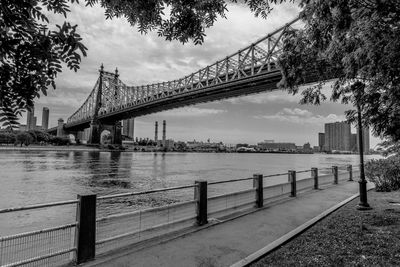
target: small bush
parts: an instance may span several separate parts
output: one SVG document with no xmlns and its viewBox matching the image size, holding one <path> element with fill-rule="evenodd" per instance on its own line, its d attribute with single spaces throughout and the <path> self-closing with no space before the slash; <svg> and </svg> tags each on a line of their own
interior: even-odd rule
<svg viewBox="0 0 400 267">
<path fill-rule="evenodd" d="M 31 143 L 36 143 L 37 141 L 37 136 L 34 130 L 31 130 L 24 132 L 28 134 L 31 136 Z"/>
<path fill-rule="evenodd" d="M 47 133 L 43 131 L 35 130 L 32 131 L 33 133 L 36 137 L 36 142 L 40 143 L 41 142 L 48 143 L 51 138 L 51 136 Z"/>
<path fill-rule="evenodd" d="M 16 144 L 20 144 L 20 146 L 24 145 L 27 146 L 33 142 L 33 138 L 29 133 L 25 132 L 21 132 L 16 135 Z"/>
<path fill-rule="evenodd" d="M 0 143 L 7 144 L 11 144 L 15 143 L 16 139 L 16 135 L 12 132 L 0 132 Z"/>
<path fill-rule="evenodd" d="M 69 145 L 70 143 L 70 139 L 67 137 L 60 137 L 54 136 L 53 138 L 52 136 L 50 141 L 53 145 L 60 146 L 65 145 Z"/>
<path fill-rule="evenodd" d="M 400 189 L 400 155 L 389 157 L 385 159 L 373 160 L 369 161 L 365 166 L 366 175 L 369 180 L 375 184 L 376 191 L 380 191 L 387 192 Z"/>
</svg>

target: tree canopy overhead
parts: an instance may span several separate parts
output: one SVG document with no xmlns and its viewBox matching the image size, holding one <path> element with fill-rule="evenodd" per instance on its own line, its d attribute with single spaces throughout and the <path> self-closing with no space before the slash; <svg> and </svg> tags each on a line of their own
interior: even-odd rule
<svg viewBox="0 0 400 267">
<path fill-rule="evenodd" d="M 323 75 L 335 68 L 340 69 L 338 79 L 334 81 L 332 89 L 331 99 L 345 103 L 350 103 L 361 108 L 363 120 L 371 126 L 375 134 L 400 141 L 400 0 L 313 0 L 304 0 L 300 3 L 303 8 L 300 17 L 306 23 L 303 29 L 289 31 L 285 37 L 283 51 L 279 64 L 282 69 L 284 77 L 280 85 L 293 93 L 297 93 L 300 85 L 304 83 L 305 75 L 310 68 L 317 69 L 316 73 L 320 78 L 321 82 L 302 91 L 303 97 L 302 102 L 318 104 L 327 97 L 320 91 L 327 78 Z M 355 110 L 350 110 L 345 113 L 350 120 L 354 120 L 356 115 Z"/>
<path fill-rule="evenodd" d="M 0 7 L 0 123 L 12 129 L 18 125 L 17 118 L 25 109 L 33 106 L 35 97 L 40 97 L 40 94 L 46 95 L 48 87 L 56 88 L 55 80 L 58 73 L 62 72 L 63 63 L 70 69 L 78 71 L 82 56 L 86 56 L 87 50 L 79 34 L 77 25 L 73 25 L 67 21 L 62 25 L 51 25 L 46 15 L 50 13 L 61 14 L 66 18 L 70 10 L 70 5 L 78 2 L 78 0 L 2 0 Z M 106 19 L 125 17 L 132 26 L 137 26 L 139 32 L 157 31 L 158 35 L 170 41 L 177 40 L 183 43 L 192 41 L 196 44 L 202 44 L 205 36 L 205 29 L 212 26 L 218 17 L 225 17 L 227 2 L 238 2 L 234 0 L 138 0 L 134 1 L 120 0 L 84 0 L 85 6 L 101 5 L 105 10 Z M 285 0 L 242 0 L 256 16 L 266 17 L 272 8 L 272 4 L 281 3 Z"/>
<path fill-rule="evenodd" d="M 141 32 L 156 31 L 160 37 L 170 40 L 177 40 L 183 43 L 191 41 L 200 45 L 204 40 L 205 30 L 213 25 L 218 17 L 225 17 L 228 2 L 239 2 L 246 5 L 257 16 L 266 17 L 274 4 L 285 2 L 299 3 L 303 10 L 300 15 L 305 24 L 303 29 L 289 31 L 284 39 L 283 53 L 279 61 L 284 77 L 280 85 L 288 89 L 292 93 L 296 93 L 304 82 L 306 73 L 310 66 L 316 69 L 321 81 L 318 85 L 303 90 L 303 102 L 317 104 L 326 98 L 321 91 L 322 86 L 327 79 L 325 74 L 336 68 L 342 70 L 332 89 L 332 99 L 362 107 L 363 118 L 373 129 L 376 134 L 396 140 L 400 139 L 400 1 L 396 0 L 243 0 L 138 0 L 134 1 L 122 0 L 81 0 L 88 6 L 99 4 L 105 9 L 105 19 L 124 17 Z M 77 71 L 82 57 L 86 55 L 87 49 L 78 33 L 79 27 L 68 22 L 56 27 L 49 22 L 46 14 L 53 13 L 60 14 L 67 18 L 70 6 L 78 0 L 3 0 L 0 6 L 0 123 L 13 128 L 17 125 L 17 115 L 34 103 L 34 98 L 46 93 L 49 87 L 55 88 L 55 79 L 65 63 L 67 68 Z M 347 114 L 350 119 L 354 119 L 356 113 L 350 110 Z"/>
<path fill-rule="evenodd" d="M 81 55 L 85 56 L 87 48 L 81 43 L 81 39 L 74 26 L 67 22 L 62 25 L 57 25 L 55 30 L 48 28 L 49 21 L 43 12 L 43 8 L 51 12 L 63 14 L 65 17 L 69 10 L 66 1 L 24 1 L 2 0 L 0 7 L 0 122 L 12 129 L 17 125 L 17 116 L 25 109 L 32 106 L 34 98 L 40 96 L 40 92 L 45 95 L 49 86 L 56 87 L 55 80 L 57 73 L 62 71 L 62 61 L 69 69 L 78 70 L 81 59 Z"/>
</svg>

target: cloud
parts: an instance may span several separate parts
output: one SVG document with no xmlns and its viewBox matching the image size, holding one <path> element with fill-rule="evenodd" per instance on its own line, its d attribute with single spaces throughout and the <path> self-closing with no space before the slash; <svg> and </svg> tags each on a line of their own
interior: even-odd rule
<svg viewBox="0 0 400 267">
<path fill-rule="evenodd" d="M 257 115 L 253 118 L 260 119 L 264 119 L 277 121 L 293 123 L 300 124 L 316 124 L 320 125 L 325 123 L 345 120 L 345 115 L 330 114 L 326 116 L 320 115 L 316 115 L 309 111 L 304 109 L 296 108 L 293 109 L 289 108 L 285 108 L 275 114 L 271 115 Z"/>
<path fill-rule="evenodd" d="M 104 9 L 97 5 L 93 7 L 86 7 L 82 4 L 71 4 L 71 11 L 68 15 L 67 20 L 74 24 L 78 24 L 78 31 L 81 35 L 84 43 L 88 48 L 88 57 L 83 59 L 79 75 L 96 72 L 102 62 L 104 63 L 106 70 L 113 71 L 115 67 L 119 68 L 122 80 L 137 85 L 177 79 L 188 75 L 233 53 L 257 40 L 296 17 L 299 10 L 294 3 L 277 5 L 274 11 L 269 15 L 267 20 L 254 17 L 247 6 L 232 4 L 228 4 L 227 19 L 219 17 L 213 26 L 206 30 L 206 37 L 203 45 L 195 45 L 190 42 L 184 45 L 176 41 L 169 42 L 158 36 L 156 32 L 150 32 L 146 35 L 139 34 L 137 27 L 133 27 L 123 18 L 116 18 L 112 20 L 105 20 Z M 50 22 L 60 24 L 65 20 L 62 16 L 49 13 Z M 83 82 L 87 79 L 79 79 Z"/>
<path fill-rule="evenodd" d="M 255 104 L 278 103 L 299 103 L 301 96 L 300 94 L 294 95 L 289 94 L 285 91 L 279 90 L 275 91 L 274 91 L 257 94 L 240 97 L 231 99 L 223 100 L 225 101 L 232 104 L 249 104 L 247 103 Z"/>
<path fill-rule="evenodd" d="M 180 117 L 196 117 L 214 115 L 224 113 L 226 112 L 226 110 L 216 109 L 207 108 L 187 107 L 183 107 L 185 108 L 173 109 L 175 110 L 170 110 L 163 112 L 163 115 L 167 116 Z"/>
</svg>

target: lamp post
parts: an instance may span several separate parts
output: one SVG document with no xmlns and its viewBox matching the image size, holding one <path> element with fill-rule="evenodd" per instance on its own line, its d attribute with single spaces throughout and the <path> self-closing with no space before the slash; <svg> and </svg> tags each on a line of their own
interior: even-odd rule
<svg viewBox="0 0 400 267">
<path fill-rule="evenodd" d="M 357 104 L 358 122 L 358 135 L 359 145 L 360 167 L 360 176 L 359 185 L 360 201 L 357 207 L 358 210 L 365 210 L 372 209 L 368 203 L 367 200 L 367 190 L 366 186 L 367 182 L 365 178 L 364 168 L 364 164 L 363 137 L 362 126 L 361 111 L 360 104 Z"/>
</svg>

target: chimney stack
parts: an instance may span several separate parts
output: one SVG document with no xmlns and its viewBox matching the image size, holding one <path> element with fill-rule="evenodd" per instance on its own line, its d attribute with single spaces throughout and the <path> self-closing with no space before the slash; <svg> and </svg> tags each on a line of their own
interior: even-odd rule
<svg viewBox="0 0 400 267">
<path fill-rule="evenodd" d="M 166 139 L 166 120 L 163 120 L 163 138 L 162 136 L 163 140 L 162 138 L 163 145 L 165 148 L 166 141 L 165 143 Z"/>
<path fill-rule="evenodd" d="M 158 121 L 156 121 L 155 124 L 155 135 L 154 139 L 157 144 L 158 138 Z"/>
</svg>

